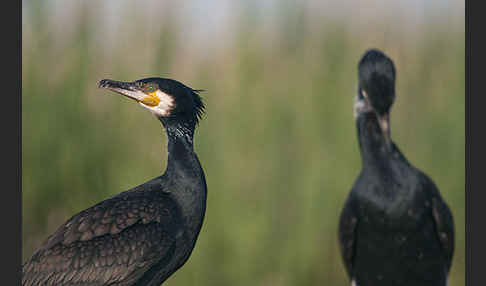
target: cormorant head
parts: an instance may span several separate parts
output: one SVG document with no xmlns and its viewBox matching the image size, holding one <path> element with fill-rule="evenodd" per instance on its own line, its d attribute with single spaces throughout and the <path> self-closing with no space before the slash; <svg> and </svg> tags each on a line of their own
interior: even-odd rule
<svg viewBox="0 0 486 286">
<path fill-rule="evenodd" d="M 101 80 L 99 84 L 99 88 L 106 88 L 110 90 L 123 95 L 136 101 L 142 106 L 159 118 L 163 122 L 176 121 L 180 121 L 191 124 L 197 124 L 204 111 L 204 105 L 198 93 L 201 90 L 194 90 L 177 81 L 171 79 L 159 78 L 146 78 L 130 82 L 123 82 L 106 79 Z"/>
<path fill-rule="evenodd" d="M 358 74 L 359 80 L 358 93 L 355 106 L 355 116 L 357 117 L 361 114 L 370 112 L 374 112 L 376 115 L 383 133 L 389 140 L 389 112 L 395 98 L 395 68 L 391 59 L 386 56 L 383 52 L 375 49 L 371 49 L 366 51 L 359 63 L 358 68 Z"/>
</svg>

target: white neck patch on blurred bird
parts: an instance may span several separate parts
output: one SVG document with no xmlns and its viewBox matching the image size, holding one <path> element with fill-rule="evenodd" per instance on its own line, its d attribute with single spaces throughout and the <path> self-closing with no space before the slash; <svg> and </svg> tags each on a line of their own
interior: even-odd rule
<svg viewBox="0 0 486 286">
<path fill-rule="evenodd" d="M 358 116 L 363 113 L 372 111 L 372 110 L 371 106 L 366 98 L 360 99 L 359 96 L 356 96 L 355 98 L 354 111 L 354 117 L 356 120 Z"/>
</svg>

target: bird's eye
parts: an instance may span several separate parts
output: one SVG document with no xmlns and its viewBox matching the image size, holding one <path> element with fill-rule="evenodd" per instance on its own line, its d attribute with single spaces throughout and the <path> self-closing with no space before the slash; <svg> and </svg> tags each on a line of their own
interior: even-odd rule
<svg viewBox="0 0 486 286">
<path fill-rule="evenodd" d="M 150 84 L 146 86 L 145 85 L 144 91 L 147 92 L 154 92 L 156 89 L 155 85 L 151 84 Z"/>
</svg>

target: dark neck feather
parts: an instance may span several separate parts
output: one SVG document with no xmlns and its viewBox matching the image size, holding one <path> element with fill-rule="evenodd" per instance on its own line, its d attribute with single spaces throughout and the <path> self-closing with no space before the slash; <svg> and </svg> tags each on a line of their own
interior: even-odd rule
<svg viewBox="0 0 486 286">
<path fill-rule="evenodd" d="M 180 177 L 194 176 L 197 177 L 201 175 L 202 170 L 198 159 L 193 148 L 193 139 L 195 127 L 195 123 L 174 120 L 160 119 L 166 130 L 168 138 L 168 157 L 166 173 L 173 176 Z"/>
<path fill-rule="evenodd" d="M 363 169 L 388 169 L 390 161 L 396 150 L 394 144 L 391 140 L 387 141 L 381 130 L 376 116 L 374 112 L 367 112 L 360 115 L 357 119 L 357 127 L 359 143 L 363 166 Z"/>
<path fill-rule="evenodd" d="M 362 159 L 363 170 L 379 173 L 383 175 L 394 177 L 394 174 L 403 174 L 404 170 L 409 170 L 412 166 L 404 156 L 399 149 L 391 139 L 387 140 L 382 133 L 376 116 L 374 112 L 369 112 L 359 115 L 357 121 L 358 138 L 360 147 L 360 151 Z"/>
<path fill-rule="evenodd" d="M 188 238 L 194 243 L 203 222 L 206 205 L 206 185 L 204 173 L 197 156 L 193 149 L 193 138 L 195 127 L 194 123 L 185 123 L 180 121 L 161 119 L 167 133 L 168 139 L 168 157 L 167 168 L 164 175 L 170 181 L 177 186 L 168 190 L 179 204 L 184 218 L 185 224 L 189 229 L 193 229 Z"/>
</svg>

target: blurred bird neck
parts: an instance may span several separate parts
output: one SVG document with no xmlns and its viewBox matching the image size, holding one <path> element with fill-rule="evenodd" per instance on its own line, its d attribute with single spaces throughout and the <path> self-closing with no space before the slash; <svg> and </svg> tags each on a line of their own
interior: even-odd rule
<svg viewBox="0 0 486 286">
<path fill-rule="evenodd" d="M 369 169 L 378 168 L 387 168 L 396 150 L 392 141 L 389 137 L 384 136 L 377 118 L 373 112 L 368 112 L 360 115 L 357 119 L 357 123 L 358 137 L 363 166 Z"/>
</svg>

